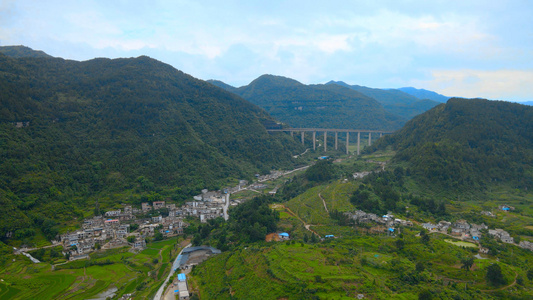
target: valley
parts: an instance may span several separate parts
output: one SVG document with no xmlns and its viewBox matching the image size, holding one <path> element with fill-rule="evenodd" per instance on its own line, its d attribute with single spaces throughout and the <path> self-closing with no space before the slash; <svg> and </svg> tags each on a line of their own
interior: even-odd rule
<svg viewBox="0 0 533 300">
<path fill-rule="evenodd" d="M 80 62 L 57 58 L 19 46 L 0 49 L 0 103 L 0 299 L 131 299 L 178 298 L 195 299 L 532 299 L 533 291 L 533 107 L 509 102 L 445 97 L 429 91 L 408 89 L 386 90 L 336 82 L 320 85 L 307 85 L 283 76 L 263 75 L 239 89 L 217 81 L 204 82 L 150 57 L 109 59 L 101 58 Z M 416 94 L 434 99 L 419 99 Z"/>
</svg>

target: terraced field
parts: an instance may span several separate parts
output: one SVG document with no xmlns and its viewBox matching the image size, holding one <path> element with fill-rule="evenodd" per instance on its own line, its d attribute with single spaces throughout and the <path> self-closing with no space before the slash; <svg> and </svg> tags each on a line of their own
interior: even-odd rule
<svg viewBox="0 0 533 300">
<path fill-rule="evenodd" d="M 169 270 L 168 262 L 176 256 L 179 250 L 176 237 L 168 240 L 148 244 L 149 248 L 137 254 L 128 251 L 129 247 L 98 252 L 91 255 L 91 260 L 80 260 L 57 266 L 54 271 L 48 263 L 32 264 L 27 257 L 11 255 L 16 261 L 8 260 L 4 267 L 0 272 L 0 299 L 89 299 L 110 290 L 117 290 L 117 296 L 127 293 L 135 292 L 138 297 L 147 298 L 156 291 L 161 280 Z"/>
</svg>

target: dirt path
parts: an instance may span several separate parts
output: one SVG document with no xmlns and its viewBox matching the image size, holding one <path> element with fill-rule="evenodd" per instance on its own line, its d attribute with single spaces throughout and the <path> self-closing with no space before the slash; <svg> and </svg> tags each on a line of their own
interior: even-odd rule
<svg viewBox="0 0 533 300">
<path fill-rule="evenodd" d="M 315 226 L 311 224 L 306 224 L 304 220 L 303 220 L 298 216 L 289 208 L 283 205 L 279 205 L 281 206 L 290 214 L 296 218 L 300 221 L 301 221 L 304 226 L 305 229 L 318 236 L 319 237 L 321 236 L 316 232 L 314 230 L 310 229 L 310 226 Z"/>
<path fill-rule="evenodd" d="M 322 201 L 325 209 L 328 214 L 329 214 L 329 211 L 327 207 L 326 203 L 324 199 L 321 195 L 321 193 L 318 194 L 319 197 Z M 325 189 L 329 188 L 329 187 L 328 185 Z"/>
<path fill-rule="evenodd" d="M 480 290 L 483 292 L 494 292 L 503 290 L 511 287 L 515 285 L 516 285 L 516 280 L 518 275 L 519 274 L 515 272 L 515 276 L 514 281 L 510 284 L 506 286 L 496 289 L 490 290 Z"/>
</svg>

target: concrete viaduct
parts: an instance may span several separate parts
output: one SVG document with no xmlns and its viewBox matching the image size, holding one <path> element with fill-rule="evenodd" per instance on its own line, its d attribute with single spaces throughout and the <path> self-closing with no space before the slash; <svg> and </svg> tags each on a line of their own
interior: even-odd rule
<svg viewBox="0 0 533 300">
<path fill-rule="evenodd" d="M 360 143 L 361 133 L 368 133 L 368 144 L 370 147 L 372 138 L 372 133 L 379 134 L 380 139 L 384 134 L 390 134 L 390 131 L 370 130 L 344 129 L 330 129 L 308 128 L 286 128 L 282 129 L 267 129 L 267 132 L 289 132 L 292 137 L 295 132 L 300 132 L 301 136 L 301 141 L 304 145 L 304 140 L 305 132 L 312 132 L 313 150 L 316 150 L 316 132 L 324 132 L 324 151 L 327 151 L 327 138 L 328 132 L 335 132 L 335 150 L 339 149 L 338 148 L 338 133 L 342 132 L 346 133 L 346 153 L 348 154 L 349 141 L 350 133 L 357 133 L 357 155 L 360 155 Z"/>
</svg>

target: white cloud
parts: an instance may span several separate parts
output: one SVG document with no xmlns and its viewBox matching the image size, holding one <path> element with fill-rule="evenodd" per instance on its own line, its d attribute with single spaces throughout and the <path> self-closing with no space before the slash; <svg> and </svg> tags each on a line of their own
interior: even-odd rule
<svg viewBox="0 0 533 300">
<path fill-rule="evenodd" d="M 533 99 L 533 70 L 495 70 L 491 71 L 477 70 L 439 70 L 431 72 L 431 79 L 411 81 L 414 86 L 422 86 L 427 89 L 431 89 L 448 96 L 458 96 L 472 98 L 479 97 L 491 99 L 523 101 Z"/>
</svg>

